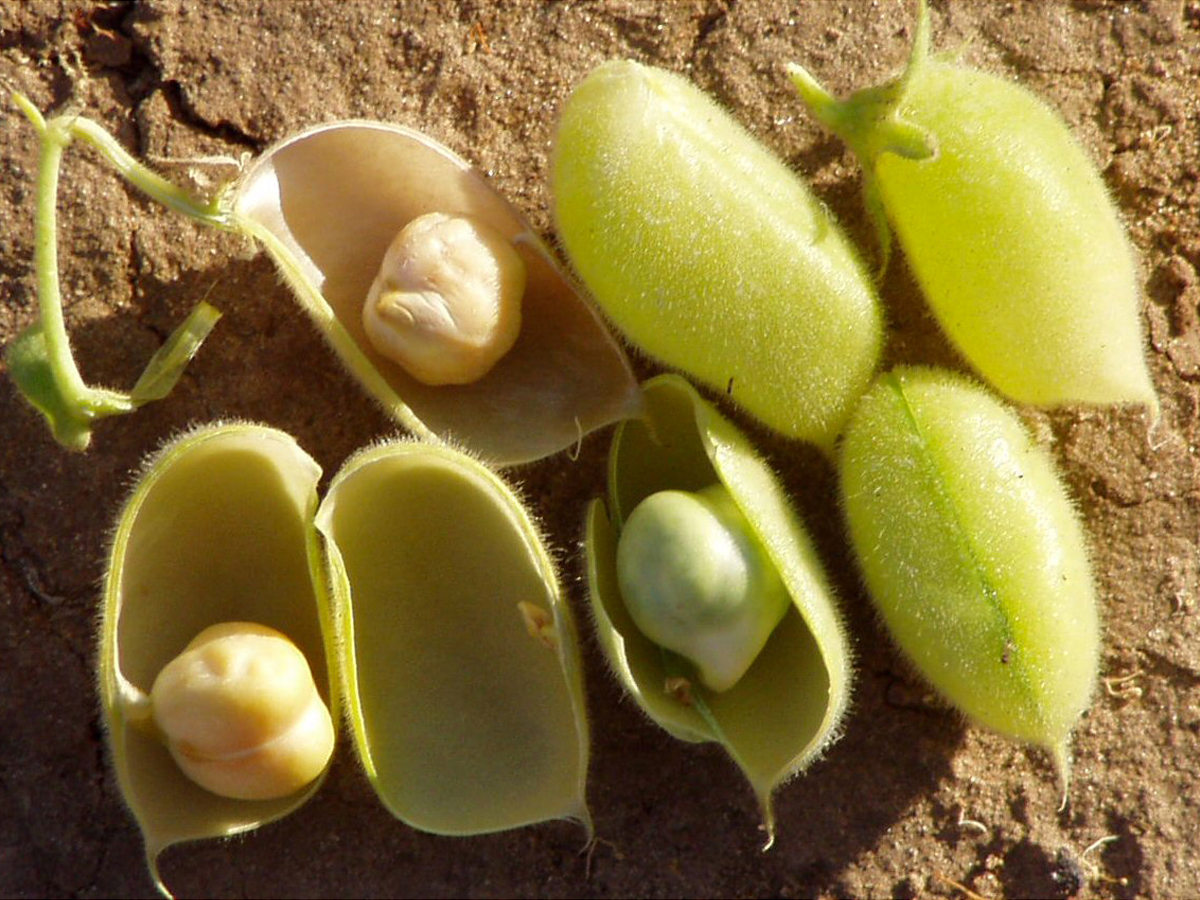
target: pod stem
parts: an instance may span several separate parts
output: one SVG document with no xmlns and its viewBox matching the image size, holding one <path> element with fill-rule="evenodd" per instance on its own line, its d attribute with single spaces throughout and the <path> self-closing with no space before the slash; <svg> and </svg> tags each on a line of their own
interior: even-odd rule
<svg viewBox="0 0 1200 900">
<path fill-rule="evenodd" d="M 863 170 L 865 203 L 875 226 L 881 250 L 881 271 L 885 271 L 890 256 L 891 235 L 875 174 L 876 163 L 882 154 L 891 153 L 908 160 L 922 160 L 936 156 L 936 145 L 932 135 L 899 115 L 898 110 L 911 83 L 926 63 L 930 54 L 930 27 L 927 3 L 921 0 L 912 51 L 905 68 L 897 77 L 880 85 L 858 91 L 843 100 L 836 99 L 804 66 L 790 62 L 785 68 L 801 99 L 822 125 L 846 143 L 857 158 Z"/>
<path fill-rule="evenodd" d="M 63 115 L 47 120 L 25 96 L 13 91 L 14 102 L 38 132 L 41 142 L 36 190 L 34 228 L 34 258 L 39 318 L 17 336 L 4 353 L 11 377 L 21 394 L 44 416 L 58 442 L 71 450 L 85 450 L 89 444 L 94 423 L 101 418 L 129 413 L 140 406 L 167 395 L 221 315 L 216 309 L 201 300 L 150 360 L 131 393 L 86 385 L 72 355 L 63 314 L 58 265 L 56 217 L 59 177 L 64 151 L 76 137 L 95 147 L 126 180 L 157 201 L 200 222 L 222 229 L 232 228 L 232 218 L 221 209 L 220 198 L 204 203 L 139 163 L 119 143 L 95 123 L 75 115 Z"/>
</svg>

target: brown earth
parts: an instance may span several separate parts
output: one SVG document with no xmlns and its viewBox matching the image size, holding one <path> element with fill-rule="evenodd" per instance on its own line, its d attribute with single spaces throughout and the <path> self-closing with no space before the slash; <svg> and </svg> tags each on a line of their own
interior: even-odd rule
<svg viewBox="0 0 1200 900">
<path fill-rule="evenodd" d="M 1056 457 L 1087 525 L 1107 630 L 1100 688 L 1075 737 L 1075 781 L 1064 813 L 1047 757 L 963 723 L 912 675 L 875 621 L 844 544 L 830 468 L 810 450 L 750 429 L 793 490 L 841 595 L 859 662 L 854 702 L 840 743 L 778 795 L 779 843 L 764 854 L 753 797 L 718 748 L 674 742 L 622 699 L 589 638 L 584 653 L 594 737 L 589 796 L 600 839 L 589 858 L 577 827 L 554 823 L 485 838 L 449 839 L 414 832 L 388 816 L 343 746 L 324 788 L 298 813 L 240 839 L 172 848 L 163 858 L 163 875 L 182 896 L 802 895 L 1175 897 L 1200 895 L 1200 478 L 1200 181 L 1200 2 L 1145 3 L 936 3 L 932 13 L 936 45 L 961 48 L 967 62 L 1023 82 L 1060 110 L 1100 166 L 1142 256 L 1151 370 L 1163 405 L 1162 423 L 1151 432 L 1141 410 L 1022 410 L 1025 421 Z M 148 159 L 251 154 L 304 125 L 351 116 L 399 122 L 427 131 L 476 163 L 551 238 L 547 168 L 557 110 L 573 85 L 601 60 L 628 56 L 684 73 L 721 100 L 767 144 L 802 172 L 863 247 L 872 246 L 854 161 L 801 110 L 781 67 L 795 58 L 839 92 L 880 80 L 905 60 L 914 12 L 908 3 L 269 3 L 5 3 L 0 6 L 0 75 L 46 110 L 68 105 L 108 127 L 132 151 Z M 70 151 L 60 201 L 61 264 L 68 326 L 87 379 L 129 385 L 152 350 L 200 296 L 227 313 L 171 398 L 100 427 L 86 455 L 61 451 L 5 379 L 0 387 L 0 894 L 18 896 L 152 895 L 138 833 L 108 769 L 94 684 L 94 623 L 107 534 L 140 457 L 189 423 L 241 416 L 287 429 L 332 473 L 350 452 L 393 428 L 338 365 L 279 284 L 269 262 L 238 240 L 204 231 L 130 192 L 90 150 Z M 32 211 L 37 146 L 33 131 L 8 104 L 0 147 L 0 343 L 33 320 Z M 574 462 L 564 454 L 516 473 L 562 555 L 572 602 L 583 612 L 579 542 L 584 501 L 601 491 L 607 435 L 591 436 Z M 959 367 L 900 263 L 881 286 L 890 311 L 889 359 Z M 209 165 L 199 173 L 213 184 L 231 173 Z"/>
</svg>

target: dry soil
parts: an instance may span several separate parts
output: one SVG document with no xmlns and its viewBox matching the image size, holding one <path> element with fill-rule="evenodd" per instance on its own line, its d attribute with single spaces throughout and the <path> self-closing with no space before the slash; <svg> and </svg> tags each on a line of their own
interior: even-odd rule
<svg viewBox="0 0 1200 900">
<path fill-rule="evenodd" d="M 1047 757 L 967 724 L 937 700 L 904 663 L 873 616 L 845 545 L 829 466 L 812 451 L 747 426 L 792 490 L 837 585 L 857 656 L 856 690 L 843 737 L 818 764 L 778 793 L 779 842 L 764 854 L 753 797 L 719 748 L 674 742 L 621 697 L 588 636 L 583 647 L 594 737 L 589 796 L 600 840 L 585 855 L 579 828 L 558 822 L 471 840 L 434 837 L 403 827 L 382 808 L 344 746 L 318 796 L 291 817 L 239 839 L 177 847 L 163 856 L 163 874 L 181 896 L 614 896 L 749 895 L 1178 897 L 1200 895 L 1200 485 L 1197 473 L 1200 389 L 1200 2 L 934 3 L 934 41 L 977 66 L 1028 85 L 1062 113 L 1100 168 L 1141 255 L 1149 364 L 1162 402 L 1162 422 L 1152 430 L 1140 409 L 1021 410 L 1033 434 L 1054 454 L 1087 525 L 1106 630 L 1101 686 L 1077 731 L 1071 804 L 1063 811 Z M 899 2 L 295 3 L 269 2 L 20 3 L 0 3 L 0 76 L 46 110 L 68 107 L 101 122 L 133 152 L 151 161 L 252 154 L 302 126 L 347 116 L 393 121 L 427 131 L 477 164 L 552 241 L 548 165 L 557 112 L 573 85 L 602 60 L 626 56 L 683 73 L 712 94 L 811 183 L 872 259 L 872 232 L 860 202 L 861 178 L 852 158 L 802 111 L 782 68 L 797 59 L 839 93 L 880 80 L 902 65 L 912 36 L 913 5 Z M 85 455 L 60 450 L 5 379 L 0 384 L 0 894 L 19 896 L 151 896 L 139 837 L 109 771 L 95 687 L 95 617 L 107 535 L 140 457 L 187 424 L 237 416 L 286 428 L 332 473 L 350 452 L 394 428 L 341 368 L 280 285 L 268 261 L 239 240 L 205 231 L 130 192 L 90 150 L 70 150 L 59 207 L 66 322 L 87 379 L 124 385 L 196 299 L 206 296 L 227 314 L 172 396 L 129 417 L 103 423 Z M 32 219 L 37 139 L 13 105 L 4 105 L 0 154 L 0 344 L 33 320 Z M 561 555 L 572 604 L 584 611 L 578 547 L 585 501 L 601 491 L 607 434 L 589 436 L 575 460 L 565 454 L 515 472 Z M 901 258 L 880 286 L 889 310 L 888 360 L 965 367 L 937 331 Z M 229 167 L 162 165 L 201 188 L 230 177 Z"/>
</svg>

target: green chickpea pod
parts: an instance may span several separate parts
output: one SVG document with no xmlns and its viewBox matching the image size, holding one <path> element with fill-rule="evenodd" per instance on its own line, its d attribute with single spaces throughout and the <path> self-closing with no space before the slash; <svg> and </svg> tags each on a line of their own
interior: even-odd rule
<svg viewBox="0 0 1200 900">
<path fill-rule="evenodd" d="M 618 583 L 630 614 L 639 629 L 655 643 L 688 659 L 696 666 L 701 682 L 716 693 L 730 689 L 746 673 L 791 603 L 778 574 L 727 490 L 718 484 L 694 493 L 675 490 L 660 491 L 643 500 L 632 512 L 621 535 L 617 552 Z"/>
<path fill-rule="evenodd" d="M 657 725 L 681 741 L 718 743 L 747 779 L 759 803 L 768 846 L 774 839 L 773 793 L 784 782 L 807 767 L 837 737 L 851 678 L 850 656 L 833 594 L 811 541 L 777 478 L 746 437 L 679 376 L 662 374 L 643 385 L 646 417 L 621 423 L 612 440 L 606 496 L 589 506 L 586 539 L 589 597 L 598 643 L 612 671 L 640 709 Z"/>
</svg>

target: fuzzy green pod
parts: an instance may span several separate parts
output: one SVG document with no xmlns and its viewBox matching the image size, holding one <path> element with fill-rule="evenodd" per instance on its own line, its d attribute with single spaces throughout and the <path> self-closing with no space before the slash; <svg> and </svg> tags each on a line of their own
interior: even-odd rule
<svg viewBox="0 0 1200 900">
<path fill-rule="evenodd" d="M 589 508 L 586 540 L 590 602 L 598 640 L 617 678 L 650 719 L 681 740 L 720 742 L 749 781 L 760 803 L 770 840 L 775 839 L 771 795 L 779 784 L 807 767 L 835 738 L 849 696 L 851 659 L 831 590 L 807 533 L 792 511 L 780 485 L 744 436 L 680 377 L 665 374 L 644 385 L 648 418 L 624 423 L 617 430 L 610 455 L 607 499 L 594 501 Z M 767 639 L 749 639 L 751 660 L 733 684 L 710 689 L 701 667 L 655 643 L 637 627 L 629 605 L 628 583 L 655 556 L 654 550 L 640 552 L 632 567 L 618 560 L 635 519 L 666 492 L 710 498 L 715 487 L 718 506 L 736 505 L 736 515 L 719 514 L 726 526 L 752 545 L 750 569 L 767 564 L 787 595 L 781 612 L 775 609 L 774 588 L 767 586 L 766 611 L 749 613 L 752 632 L 766 619 Z M 726 608 L 694 614 L 697 619 L 729 618 Z M 712 546 L 693 546 L 683 551 L 696 558 L 714 553 Z M 709 529 L 686 527 L 675 531 L 703 535 Z M 729 652 L 728 642 L 717 649 L 719 656 Z M 660 542 L 660 556 L 669 550 Z"/>
<path fill-rule="evenodd" d="M 351 458 L 333 479 L 315 521 L 324 538 L 340 637 L 342 686 L 356 751 L 381 801 L 401 821 L 426 831 L 452 835 L 481 834 L 557 818 L 575 819 L 592 829 L 585 796 L 588 732 L 575 631 L 548 554 L 530 518 L 509 488 L 483 464 L 455 450 L 421 443 L 397 442 L 370 448 Z"/>
<path fill-rule="evenodd" d="M 1141 286 L 1134 249 L 1098 171 L 1058 114 L 1026 89 L 993 75 L 930 56 L 928 11 L 922 2 L 912 56 L 904 72 L 893 81 L 836 101 L 801 66 L 789 66 L 791 78 L 815 116 L 853 149 L 864 170 L 868 205 L 880 230 L 886 259 L 890 224 L 939 323 L 972 366 L 999 391 L 1020 402 L 1041 405 L 1072 403 L 1145 403 L 1157 416 L 1158 402 L 1145 362 L 1143 329 L 1140 322 Z"/>
<path fill-rule="evenodd" d="M 162 849 L 179 842 L 233 835 L 278 818 L 299 807 L 318 787 L 322 778 L 291 783 L 261 799 L 240 799 L 203 788 L 176 763 L 175 754 L 212 756 L 215 747 L 231 760 L 244 759 L 250 743 L 266 745 L 279 733 L 278 723 L 268 723 L 274 732 L 219 748 L 226 740 L 210 726 L 195 728 L 196 716 L 178 711 L 179 677 L 166 686 L 161 676 L 195 648 L 194 639 L 227 623 L 257 623 L 239 631 L 276 631 L 298 650 L 311 673 L 312 683 L 287 693 L 298 701 L 297 712 L 309 709 L 314 687 L 326 719 L 315 736 L 327 761 L 339 708 L 330 652 L 333 633 L 320 570 L 319 540 L 312 525 L 320 468 L 287 434 L 260 426 L 233 424 L 206 427 L 182 436 L 151 459 L 118 521 L 104 584 L 99 657 L 100 692 L 110 751 L 121 792 L 142 830 L 149 869 L 162 893 L 167 893 L 156 864 Z M 195 673 L 194 681 L 211 682 L 213 673 L 230 667 L 220 662 Z M 199 779 L 220 790 L 228 789 L 230 772 Z M 244 668 L 248 659 L 237 651 L 234 666 Z M 279 701 L 268 698 L 257 707 L 268 710 Z M 196 765 L 211 768 L 212 758 Z"/>
<path fill-rule="evenodd" d="M 828 450 L 873 373 L 881 347 L 881 312 L 872 283 L 843 232 L 800 179 L 707 96 L 680 76 L 626 60 L 601 65 L 576 87 L 562 110 L 553 160 L 553 193 L 557 229 L 570 261 L 611 321 L 644 352 L 728 395 L 757 418 L 787 436 L 813 441 Z"/>
<path fill-rule="evenodd" d="M 974 720 L 1005 735 L 1044 747 L 1051 753 L 1065 783 L 1069 773 L 1069 740 L 1073 725 L 1088 705 L 1097 678 L 1101 630 L 1083 530 L 1049 455 L 1032 443 L 1016 416 L 983 390 L 960 376 L 931 369 L 900 368 L 882 376 L 862 399 L 840 446 L 840 488 L 850 535 L 869 591 L 897 644 L 936 688 Z"/>
</svg>

